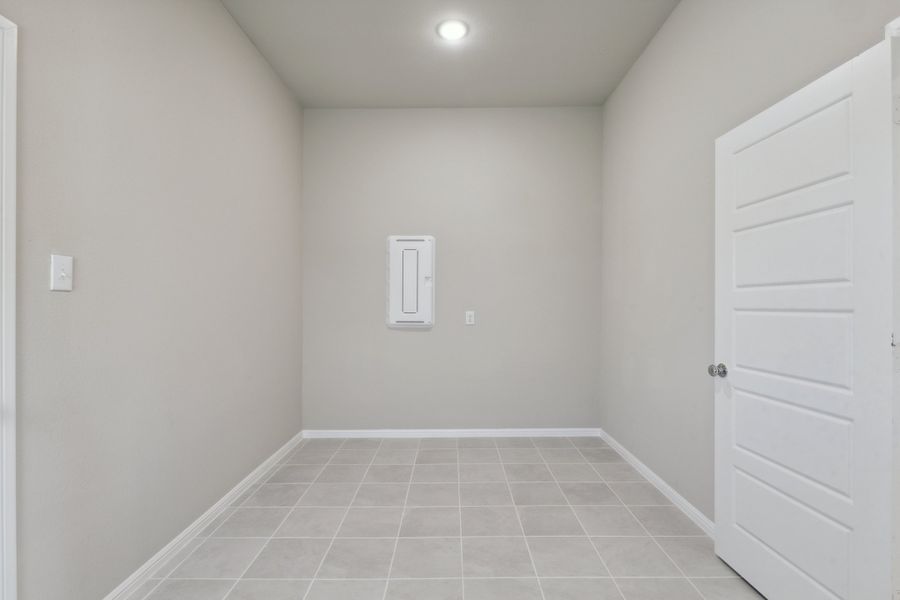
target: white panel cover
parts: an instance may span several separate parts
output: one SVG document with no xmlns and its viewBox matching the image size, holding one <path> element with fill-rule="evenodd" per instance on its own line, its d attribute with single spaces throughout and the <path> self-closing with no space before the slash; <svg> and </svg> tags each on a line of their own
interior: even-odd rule
<svg viewBox="0 0 900 600">
<path fill-rule="evenodd" d="M 433 325 L 434 303 L 434 248 L 435 238 L 431 236 L 388 236 L 387 289 L 387 324 L 392 327 L 429 327 Z"/>
</svg>

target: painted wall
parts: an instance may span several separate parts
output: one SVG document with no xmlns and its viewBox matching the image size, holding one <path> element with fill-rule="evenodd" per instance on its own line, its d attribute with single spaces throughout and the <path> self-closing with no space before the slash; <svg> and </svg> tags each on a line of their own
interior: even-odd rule
<svg viewBox="0 0 900 600">
<path fill-rule="evenodd" d="M 594 266 L 599 252 L 599 180 L 601 117 L 599 109 L 305 110 L 304 115 L 303 192 L 304 214 L 304 424 L 306 428 L 456 428 L 597 426 L 596 311 L 600 274 Z M 436 236 L 436 323 L 431 331 L 392 330 L 386 327 L 386 236 L 393 234 L 432 234 Z M 476 326 L 464 326 L 464 310 L 476 310 Z"/>
<path fill-rule="evenodd" d="M 714 201 L 714 139 L 775 102 L 883 39 L 883 25 L 900 15 L 899 0 L 683 0 L 604 106 L 601 239 L 600 350 L 601 426 L 708 516 L 713 517 L 713 387 L 705 367 L 713 361 Z"/>
<path fill-rule="evenodd" d="M 19 496 L 21 600 L 98 600 L 111 590 L 300 429 L 301 304 L 299 176 L 301 113 L 290 95 L 217 0 L 40 0 L 0 0 L 0 13 L 20 25 L 19 257 Z M 75 292 L 66 294 L 47 291 L 50 252 L 75 255 Z"/>
</svg>

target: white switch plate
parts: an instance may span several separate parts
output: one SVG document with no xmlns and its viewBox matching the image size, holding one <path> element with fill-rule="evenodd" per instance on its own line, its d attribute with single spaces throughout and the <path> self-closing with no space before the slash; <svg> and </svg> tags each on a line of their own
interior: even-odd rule
<svg viewBox="0 0 900 600">
<path fill-rule="evenodd" d="M 69 256 L 55 255 L 51 255 L 51 264 L 50 287 L 50 291 L 72 291 L 73 287 L 73 257 Z"/>
<path fill-rule="evenodd" d="M 465 324 L 468 325 L 475 325 L 475 311 L 471 310 L 467 310 L 469 311 L 465 311 Z"/>
</svg>

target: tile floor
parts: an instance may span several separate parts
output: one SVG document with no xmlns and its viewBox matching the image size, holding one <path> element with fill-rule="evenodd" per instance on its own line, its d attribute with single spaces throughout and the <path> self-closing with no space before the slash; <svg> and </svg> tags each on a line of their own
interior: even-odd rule
<svg viewBox="0 0 900 600">
<path fill-rule="evenodd" d="M 762 598 L 713 555 L 711 540 L 601 440 L 594 438 L 468 438 L 460 439 L 361 439 L 304 441 L 273 470 L 147 582 L 129 600 L 741 600 Z"/>
</svg>

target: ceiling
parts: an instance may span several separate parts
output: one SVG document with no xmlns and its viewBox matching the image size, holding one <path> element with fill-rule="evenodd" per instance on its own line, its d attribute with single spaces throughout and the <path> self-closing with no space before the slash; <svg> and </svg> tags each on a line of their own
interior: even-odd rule
<svg viewBox="0 0 900 600">
<path fill-rule="evenodd" d="M 412 107 L 577 106 L 602 104 L 673 9 L 678 0 L 222 0 L 225 6 L 284 80 L 293 89 L 303 107 Z M 436 37 L 435 26 L 446 18 L 460 18 L 470 25 L 470 33 L 462 42 L 448 43 Z"/>
</svg>

